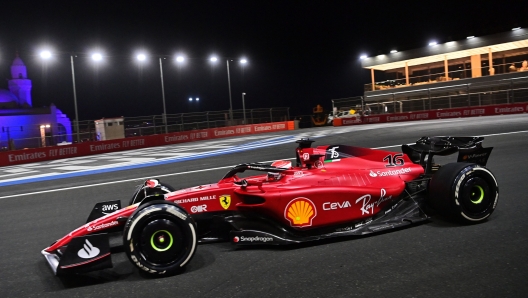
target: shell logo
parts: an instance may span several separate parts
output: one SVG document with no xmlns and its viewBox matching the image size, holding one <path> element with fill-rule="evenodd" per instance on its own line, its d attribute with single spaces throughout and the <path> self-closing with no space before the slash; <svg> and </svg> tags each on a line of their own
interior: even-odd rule
<svg viewBox="0 0 528 298">
<path fill-rule="evenodd" d="M 303 197 L 299 197 L 294 199 L 288 203 L 287 207 L 286 205 L 284 216 L 290 223 L 291 227 L 302 227 L 311 226 L 313 218 L 315 218 L 317 214 L 316 208 L 313 202 L 308 199 Z"/>
</svg>

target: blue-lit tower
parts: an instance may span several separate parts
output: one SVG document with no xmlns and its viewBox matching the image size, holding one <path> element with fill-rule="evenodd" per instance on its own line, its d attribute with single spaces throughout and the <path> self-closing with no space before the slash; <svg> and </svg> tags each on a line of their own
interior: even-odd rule
<svg viewBox="0 0 528 298">
<path fill-rule="evenodd" d="M 18 105 L 21 107 L 32 107 L 31 92 L 32 86 L 32 82 L 27 77 L 27 71 L 26 67 L 21 58 L 17 56 L 13 62 L 11 66 L 11 77 L 13 78 L 8 81 L 8 87 L 12 94 L 14 94 L 18 100 Z"/>
</svg>

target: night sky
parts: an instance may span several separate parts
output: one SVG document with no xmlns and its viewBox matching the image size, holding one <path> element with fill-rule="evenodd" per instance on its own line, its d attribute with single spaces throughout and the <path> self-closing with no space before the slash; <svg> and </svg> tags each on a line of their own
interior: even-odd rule
<svg viewBox="0 0 528 298">
<path fill-rule="evenodd" d="M 99 119 L 103 117 L 160 115 L 163 111 L 158 57 L 163 56 L 167 113 L 224 110 L 229 108 L 226 59 L 230 57 L 233 109 L 242 109 L 241 93 L 246 92 L 246 108 L 291 107 L 290 115 L 310 114 L 316 103 L 330 110 L 331 99 L 363 95 L 363 85 L 370 82 L 369 71 L 361 69 L 358 57 L 363 53 L 370 55 L 386 54 L 392 49 L 403 50 L 424 47 L 432 38 L 442 43 L 450 39 L 461 40 L 470 35 L 480 36 L 507 31 L 516 26 L 527 27 L 528 7 L 525 1 L 352 1 L 113 1 L 3 1 L 0 7 L 0 76 L 10 78 L 9 68 L 17 51 L 28 68 L 28 76 L 33 82 L 33 107 L 45 106 L 54 103 L 73 120 L 74 116 L 70 53 L 76 53 L 75 68 L 80 120 Z M 52 49 L 55 55 L 51 61 L 43 62 L 37 53 L 44 47 Z M 87 55 L 99 48 L 104 57 L 103 62 L 96 66 Z M 142 49 L 149 53 L 148 63 L 139 66 L 134 55 Z M 177 65 L 174 60 L 178 52 L 187 58 L 185 65 Z M 213 52 L 221 58 L 215 67 L 207 60 Z M 189 105 L 188 97 L 200 97 L 200 104 Z M 243 67 L 237 61 L 243 56 L 250 62 Z M 7 81 L 0 88 L 7 89 Z"/>
</svg>

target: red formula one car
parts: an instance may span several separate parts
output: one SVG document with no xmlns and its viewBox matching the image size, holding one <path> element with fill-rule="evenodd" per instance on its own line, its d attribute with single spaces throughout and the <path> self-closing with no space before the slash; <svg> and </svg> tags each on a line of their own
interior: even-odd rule
<svg viewBox="0 0 528 298">
<path fill-rule="evenodd" d="M 312 140 L 304 139 L 297 141 L 296 166 L 289 161 L 278 161 L 270 165 L 258 163 L 236 165 L 218 183 L 177 190 L 154 179 L 148 179 L 137 189 L 128 206 L 121 208 L 119 200 L 99 203 L 93 209 L 86 224 L 74 230 L 42 251 L 55 274 L 80 273 L 112 267 L 111 254 L 117 250 L 110 246 L 109 236 L 121 233 L 123 247 L 131 262 L 147 273 L 161 275 L 178 273 L 192 258 L 198 243 L 227 240 L 237 245 L 278 245 L 304 242 L 339 236 L 362 235 L 400 227 L 428 219 L 429 210 L 435 210 L 456 220 L 468 223 L 485 221 L 495 209 L 498 199 L 498 186 L 495 177 L 485 166 L 492 149 L 482 147 L 483 137 L 423 137 L 414 144 L 402 145 L 402 153 L 340 145 L 311 147 Z M 432 157 L 452 154 L 458 152 L 458 162 L 441 165 L 435 164 Z M 240 173 L 248 170 L 259 171 L 259 175 L 242 178 Z"/>
</svg>

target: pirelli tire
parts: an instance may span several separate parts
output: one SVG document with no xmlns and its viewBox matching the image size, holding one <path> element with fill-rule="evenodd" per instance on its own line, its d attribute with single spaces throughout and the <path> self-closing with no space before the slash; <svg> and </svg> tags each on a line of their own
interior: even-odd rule
<svg viewBox="0 0 528 298">
<path fill-rule="evenodd" d="M 151 275 L 158 275 L 163 276 L 176 274 L 182 271 L 192 258 L 195 252 L 197 243 L 196 225 L 194 221 L 186 211 L 175 203 L 164 201 L 153 201 L 141 205 L 131 216 L 127 221 L 124 229 L 123 238 L 125 250 L 128 257 L 133 264 L 140 269 Z"/>
<path fill-rule="evenodd" d="M 463 223 L 477 223 L 485 220 L 492 214 L 496 207 L 498 202 L 499 192 L 498 184 L 496 179 L 490 170 L 480 165 L 467 163 L 451 163 L 443 166 L 438 170 L 432 178 L 429 185 L 429 201 L 432 207 L 444 215 Z"/>
</svg>

